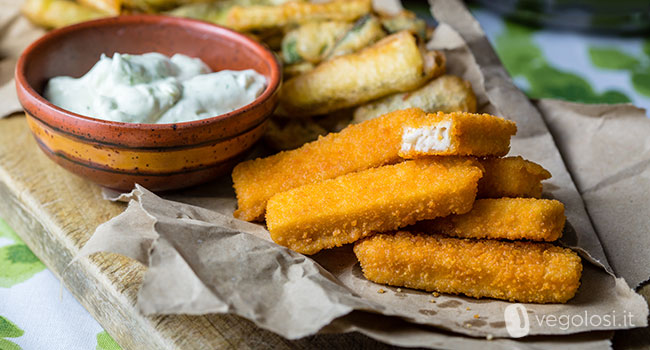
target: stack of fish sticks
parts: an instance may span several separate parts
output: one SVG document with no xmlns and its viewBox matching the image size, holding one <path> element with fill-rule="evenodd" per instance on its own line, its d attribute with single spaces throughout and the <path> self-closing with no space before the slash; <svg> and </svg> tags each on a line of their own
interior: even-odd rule
<svg viewBox="0 0 650 350">
<path fill-rule="evenodd" d="M 566 220 L 563 204 L 555 200 L 541 199 L 542 183 L 551 174 L 539 165 L 519 157 L 503 157 L 509 152 L 511 136 L 516 133 L 515 123 L 492 115 L 465 113 L 428 113 L 413 108 L 389 113 L 320 138 L 297 149 L 238 164 L 232 174 L 238 201 L 236 217 L 250 221 L 261 221 L 264 217 L 272 239 L 277 243 L 304 254 L 314 254 L 322 250 L 352 243 L 366 278 L 377 283 L 448 293 L 534 303 L 563 303 L 572 298 L 579 287 L 582 268 L 581 260 L 574 251 L 550 244 L 560 237 Z"/>
</svg>

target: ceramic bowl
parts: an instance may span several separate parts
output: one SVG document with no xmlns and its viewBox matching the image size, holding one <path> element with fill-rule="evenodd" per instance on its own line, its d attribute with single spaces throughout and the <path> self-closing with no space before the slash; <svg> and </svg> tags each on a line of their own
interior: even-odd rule
<svg viewBox="0 0 650 350">
<path fill-rule="evenodd" d="M 177 189 L 202 183 L 228 172 L 242 156 L 263 134 L 267 119 L 276 106 L 281 78 L 281 71 L 274 54 L 262 45 L 234 31 L 204 22 L 181 18 L 147 15 L 134 15 L 95 20 L 51 31 L 28 47 L 18 61 L 15 74 L 18 97 L 27 114 L 27 121 L 40 148 L 54 161 L 71 172 L 106 187 L 128 191 L 137 183 L 155 191 Z M 232 112 L 201 120 L 172 124 L 138 124 L 107 121 L 79 115 L 60 108 L 48 102 L 41 94 L 48 80 L 56 76 L 83 76 L 99 59 L 101 54 L 111 55 L 118 53 L 142 54 L 149 52 L 157 52 L 170 56 L 177 53 L 200 58 L 215 71 L 226 69 L 240 70 L 252 68 L 267 78 L 267 87 L 255 101 Z"/>
</svg>

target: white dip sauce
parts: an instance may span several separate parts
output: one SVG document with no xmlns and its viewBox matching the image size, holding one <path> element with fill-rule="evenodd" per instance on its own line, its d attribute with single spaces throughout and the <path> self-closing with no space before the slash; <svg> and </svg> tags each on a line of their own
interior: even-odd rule
<svg viewBox="0 0 650 350">
<path fill-rule="evenodd" d="M 77 79 L 63 76 L 52 78 L 45 88 L 44 97 L 54 104 L 62 108 L 85 116 L 112 121 L 136 123 L 175 123 L 203 119 L 227 113 L 251 103 L 262 93 L 266 86 L 266 78 L 252 69 L 240 71 L 224 70 L 213 73 L 201 59 L 176 54 L 170 58 L 158 53 L 147 53 L 142 55 L 116 54 L 111 58 L 103 55 L 87 74 Z"/>
</svg>

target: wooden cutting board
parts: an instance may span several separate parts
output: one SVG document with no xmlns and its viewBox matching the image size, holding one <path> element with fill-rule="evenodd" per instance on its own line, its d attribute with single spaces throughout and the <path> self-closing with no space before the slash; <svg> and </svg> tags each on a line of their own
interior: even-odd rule
<svg viewBox="0 0 650 350">
<path fill-rule="evenodd" d="M 0 217 L 4 218 L 32 250 L 76 298 L 124 349 L 298 349 L 331 348 L 347 349 L 360 348 L 383 348 L 387 346 L 359 334 L 313 336 L 297 341 L 291 341 L 256 327 L 253 323 L 237 316 L 212 314 L 203 316 L 176 315 L 147 317 L 138 312 L 135 306 L 136 294 L 140 287 L 145 269 L 140 263 L 117 254 L 99 253 L 69 265 L 71 260 L 92 234 L 97 226 L 122 212 L 125 208 L 124 204 L 114 203 L 102 199 L 99 187 L 65 171 L 50 160 L 41 152 L 31 135 L 24 117 L 19 115 L 0 120 Z"/>
<path fill-rule="evenodd" d="M 272 333 L 260 329 L 250 322 L 237 316 L 212 314 L 201 316 L 174 315 L 149 317 L 141 315 L 135 306 L 136 295 L 142 281 L 145 268 L 136 261 L 116 254 L 102 253 L 92 255 L 68 266 L 71 260 L 92 234 L 97 226 L 122 212 L 125 205 L 102 200 L 100 187 L 65 171 L 47 158 L 38 148 L 29 131 L 24 117 L 17 115 L 0 121 L 0 217 L 4 218 L 32 250 L 63 283 L 77 299 L 124 349 L 309 349 L 320 348 L 353 349 L 366 348 L 379 349 L 389 347 L 359 334 L 331 335 L 319 335 L 295 341 L 289 341 Z M 616 333 L 615 342 L 617 348 L 650 349 L 650 331 L 646 328 Z M 650 300 L 650 288 L 646 286 L 640 292 Z"/>
</svg>

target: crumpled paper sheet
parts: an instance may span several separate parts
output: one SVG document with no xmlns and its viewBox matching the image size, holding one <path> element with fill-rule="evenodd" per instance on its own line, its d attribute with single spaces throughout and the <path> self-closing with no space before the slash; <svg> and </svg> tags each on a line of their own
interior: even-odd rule
<svg viewBox="0 0 650 350">
<path fill-rule="evenodd" d="M 427 293 L 376 285 L 364 279 L 349 247 L 323 252 L 310 259 L 269 242 L 268 233 L 263 227 L 231 218 L 235 203 L 229 179 L 225 177 L 212 184 L 167 195 L 165 200 L 141 188 L 120 198 L 131 202 L 123 214 L 100 226 L 80 256 L 101 250 L 117 252 L 134 258 L 150 266 L 139 296 L 138 306 L 146 313 L 187 313 L 232 312 L 253 320 L 260 326 L 291 338 L 298 338 L 318 331 L 330 333 L 356 331 L 394 345 L 445 348 L 507 347 L 530 348 L 609 348 L 611 332 L 605 331 L 559 336 L 532 336 L 517 340 L 497 339 L 490 341 L 459 335 L 508 337 L 504 327 L 503 308 L 510 303 L 486 299 L 480 300 L 455 296 L 440 296 L 433 305 Z M 449 60 L 449 71 L 471 81 L 477 94 L 481 111 L 496 113 L 517 121 L 520 130 L 513 142 L 513 154 L 520 154 L 542 164 L 555 175 L 544 195 L 565 201 L 570 224 L 563 240 L 566 245 L 577 246 L 597 264 L 609 267 L 606 256 L 587 217 L 581 200 L 538 113 L 510 81 L 477 24 L 459 1 L 433 1 L 436 17 L 442 23 L 429 47 L 444 48 Z M 577 297 L 565 305 L 526 305 L 531 313 L 531 334 L 582 332 L 593 328 L 576 327 L 565 330 L 534 325 L 534 315 L 574 315 L 588 310 L 590 314 L 632 311 L 636 326 L 646 325 L 647 306 L 644 300 L 630 290 L 625 281 L 610 276 L 603 269 L 585 262 L 583 284 Z M 42 33 L 27 24 L 16 12 L 6 11 L 0 19 L 15 36 L 3 37 L 0 48 L 13 52 L 7 57 L 16 57 L 28 43 Z M 637 263 L 617 273 L 627 278 L 633 269 L 641 281 L 649 276 L 647 268 L 633 268 L 638 265 L 647 266 L 648 255 L 633 256 L 607 243 L 617 239 L 616 230 L 602 230 L 598 220 L 594 220 L 607 247 L 606 251 L 615 269 L 626 265 L 611 256 Z M 621 203 L 619 212 L 638 221 L 620 223 L 633 237 L 642 239 L 645 232 L 634 224 L 642 220 L 626 203 Z M 597 156 L 589 149 L 570 149 L 577 161 L 567 163 L 575 179 L 585 166 L 580 161 Z M 11 107 L 0 111 L 3 116 L 17 109 L 6 89 L 0 89 L 1 105 Z M 586 196 L 587 208 L 597 210 L 608 193 L 594 191 L 603 194 L 591 201 Z M 613 224 L 619 216 L 612 217 L 608 211 L 602 211 L 602 222 Z M 553 113 L 555 102 L 543 101 L 544 114 Z M 610 115 L 620 115 L 621 107 L 611 107 Z M 2 5 L 16 9 L 17 3 L 3 1 Z M 642 208 L 648 208 L 647 198 L 640 196 Z M 642 170 L 627 177 L 633 179 L 648 171 Z M 565 158 L 565 147 L 575 147 L 558 142 Z M 625 129 L 612 120 L 611 129 Z M 584 179 L 591 179 L 593 174 L 583 171 Z M 376 292 L 380 287 L 388 291 L 384 295 Z M 589 153 L 592 157 L 581 157 L 581 152 Z M 600 120 L 586 118 L 591 124 Z M 559 128 L 571 127 L 558 122 Z M 584 190 L 580 179 L 577 187 Z"/>
<path fill-rule="evenodd" d="M 549 100 L 538 101 L 537 106 L 542 112 L 587 207 L 591 220 L 600 236 L 608 260 L 616 273 L 624 278 L 632 286 L 636 288 L 650 277 L 650 264 L 647 259 L 650 255 L 650 121 L 643 110 L 630 105 L 588 105 Z"/>
<path fill-rule="evenodd" d="M 234 219 L 231 215 L 161 198 L 138 185 L 130 194 L 116 194 L 105 191 L 108 199 L 130 202 L 125 212 L 100 226 L 77 256 L 83 256 L 99 251 L 110 251 L 124 254 L 147 264 L 149 268 L 138 296 L 138 305 L 143 312 L 201 314 L 215 312 L 231 312 L 252 320 L 258 325 L 292 339 L 312 334 L 320 330 L 326 332 L 357 331 L 394 345 L 453 348 L 462 343 L 470 348 L 485 340 L 463 337 L 424 326 L 431 325 L 453 332 L 481 336 L 507 337 L 503 315 L 507 302 L 442 295 L 433 299 L 431 294 L 403 288 L 399 291 L 395 288 L 374 284 L 363 277 L 349 246 L 320 253 L 310 259 L 271 242 L 267 231 L 258 225 Z M 531 312 L 531 331 L 542 334 L 534 321 L 536 315 L 582 314 L 586 309 L 590 315 L 623 314 L 630 308 L 642 307 L 645 303 L 620 280 L 613 279 L 601 269 L 587 263 L 583 279 L 584 292 L 567 305 L 526 305 Z M 584 338 L 584 334 L 525 339 L 532 348 L 546 348 L 537 341 L 547 342 L 550 347 Z M 608 348 L 608 332 L 597 332 L 589 341 L 589 347 Z M 515 344 L 511 339 L 496 339 L 487 343 L 497 348 Z M 418 326 L 397 319 L 352 309 L 400 316 L 406 320 L 424 325 Z M 141 240 L 133 240 L 133 229 L 143 233 Z M 192 203 L 193 197 L 179 197 L 174 199 Z M 215 185 L 206 192 L 225 190 Z M 123 243 L 126 231 L 129 238 L 128 247 Z M 577 333 L 579 329 L 573 328 L 563 333 Z M 376 293 L 379 288 L 385 289 L 386 293 Z M 617 301 L 601 304 L 600 300 Z"/>
</svg>

